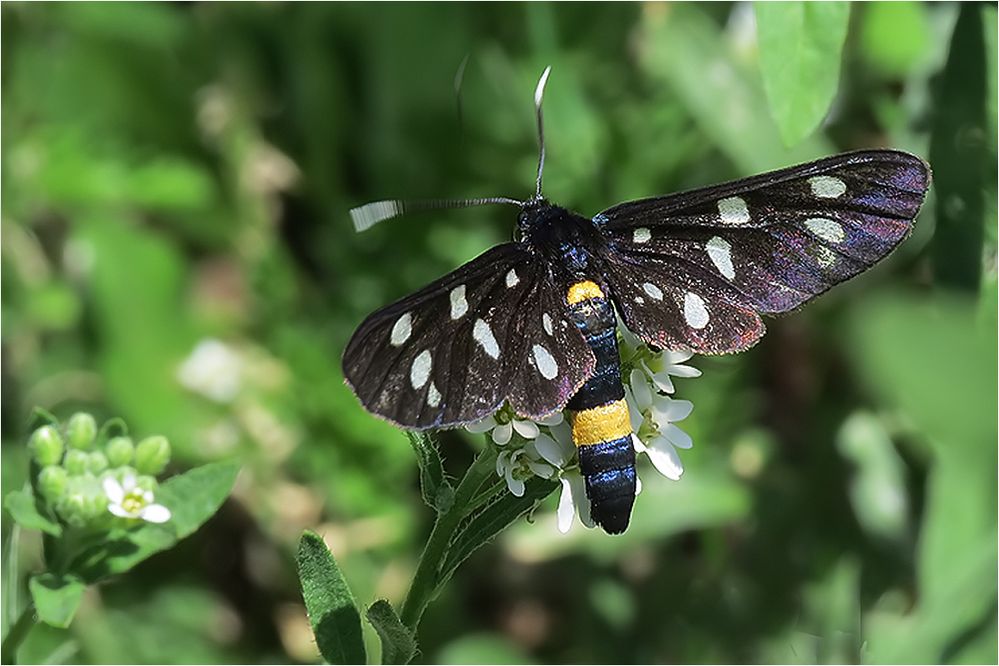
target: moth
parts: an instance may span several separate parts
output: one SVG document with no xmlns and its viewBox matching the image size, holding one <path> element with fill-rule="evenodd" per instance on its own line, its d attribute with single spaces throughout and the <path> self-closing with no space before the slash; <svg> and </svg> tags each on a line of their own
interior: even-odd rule
<svg viewBox="0 0 999 666">
<path fill-rule="evenodd" d="M 413 294 L 372 313 L 353 334 L 343 355 L 344 378 L 368 411 L 402 427 L 419 430 L 456 427 L 479 420 L 508 403 L 518 415 L 536 420 L 568 407 L 592 517 L 609 534 L 623 533 L 629 522 L 636 494 L 635 451 L 622 381 L 616 329 L 619 320 L 652 349 L 689 350 L 699 354 L 727 354 L 748 350 L 766 332 L 762 316 L 791 312 L 832 287 L 874 266 L 909 235 L 930 183 L 930 166 L 917 156 L 893 150 L 869 150 L 847 153 L 718 185 L 618 204 L 589 218 L 544 199 L 541 186 L 545 155 L 541 107 L 548 67 L 535 89 L 535 109 L 540 149 L 535 195 L 524 202 L 507 197 L 429 202 L 378 201 L 350 211 L 358 230 L 413 209 L 502 204 L 517 206 L 516 240 L 497 246 Z"/>
</svg>

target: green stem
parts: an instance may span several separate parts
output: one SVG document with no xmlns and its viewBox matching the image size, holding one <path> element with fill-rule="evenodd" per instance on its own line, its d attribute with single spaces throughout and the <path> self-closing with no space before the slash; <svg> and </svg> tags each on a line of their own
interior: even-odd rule
<svg viewBox="0 0 999 666">
<path fill-rule="evenodd" d="M 11 628 L 0 646 L 0 661 L 4 664 L 17 664 L 16 656 L 18 648 L 35 624 L 36 620 L 34 612 L 34 606 L 33 602 L 29 602 Z"/>
<path fill-rule="evenodd" d="M 405 626 L 415 633 L 416 628 L 426 608 L 437 592 L 441 566 L 447 554 L 454 532 L 468 512 L 470 501 L 486 479 L 490 477 L 494 472 L 497 453 L 493 447 L 488 446 L 476 458 L 463 477 L 455 493 L 455 500 L 450 510 L 438 517 L 421 557 L 408 594 L 402 607 L 400 619 Z"/>
</svg>

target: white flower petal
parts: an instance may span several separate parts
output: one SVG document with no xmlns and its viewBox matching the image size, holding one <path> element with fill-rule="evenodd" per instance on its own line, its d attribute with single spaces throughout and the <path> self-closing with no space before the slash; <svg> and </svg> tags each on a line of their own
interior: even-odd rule
<svg viewBox="0 0 999 666">
<path fill-rule="evenodd" d="M 656 402 L 658 403 L 652 408 L 657 421 L 662 425 L 681 421 L 691 414 L 693 409 L 693 405 L 691 401 L 666 398 Z"/>
<path fill-rule="evenodd" d="M 483 433 L 489 431 L 497 425 L 496 418 L 492 415 L 466 425 L 465 428 L 468 432 L 475 433 Z"/>
<path fill-rule="evenodd" d="M 564 422 L 564 414 L 560 411 L 534 421 L 538 424 L 549 427 L 556 426 Z"/>
<path fill-rule="evenodd" d="M 573 500 L 572 486 L 567 478 L 563 477 L 561 480 L 561 489 L 557 511 L 557 522 L 558 530 L 564 534 L 570 530 L 575 514 L 575 508 Z"/>
<path fill-rule="evenodd" d="M 500 424 L 495 427 L 492 432 L 492 438 L 495 443 L 499 445 L 504 445 L 510 442 L 512 435 L 512 426 L 509 422 L 504 424 Z"/>
<path fill-rule="evenodd" d="M 507 485 L 510 492 L 517 497 L 522 497 L 525 492 L 525 485 L 523 481 L 514 477 L 512 473 L 513 469 L 507 469 L 505 476 Z"/>
<path fill-rule="evenodd" d="M 169 509 L 162 505 L 156 504 L 150 504 L 143 508 L 138 516 L 147 522 L 156 523 L 163 523 L 168 521 L 171 517 L 171 513 Z"/>
<path fill-rule="evenodd" d="M 693 357 L 693 352 L 689 350 L 683 350 L 677 351 L 665 350 L 661 357 L 667 365 L 674 365 L 682 363 Z"/>
<path fill-rule="evenodd" d="M 676 425 L 670 424 L 661 430 L 661 434 L 668 439 L 671 444 L 675 447 L 683 449 L 690 449 L 693 445 L 692 438 L 685 432 Z"/>
<path fill-rule="evenodd" d="M 572 492 L 572 500 L 581 523 L 588 528 L 594 527 L 595 523 L 591 516 L 591 509 L 590 502 L 585 491 L 585 482 L 580 474 L 577 473 L 569 475 L 569 481 Z"/>
<path fill-rule="evenodd" d="M 534 446 L 540 457 L 549 463 L 560 469 L 564 467 L 567 461 L 563 447 L 551 437 L 543 433 L 534 440 Z"/>
<path fill-rule="evenodd" d="M 519 434 L 526 439 L 533 439 L 537 437 L 540 431 L 536 423 L 529 421 L 516 419 L 512 421 L 512 427 Z"/>
<path fill-rule="evenodd" d="M 669 374 L 670 374 L 676 377 L 685 378 L 693 378 L 701 376 L 702 373 L 699 369 L 683 365 L 674 365 L 669 368 Z"/>
<path fill-rule="evenodd" d="M 628 409 L 629 419 L 631 426 L 633 432 L 639 430 L 644 420 L 644 418 L 634 399 L 630 390 L 626 386 L 625 391 L 625 398 Z"/>
<path fill-rule="evenodd" d="M 664 371 L 656 373 L 651 377 L 653 382 L 659 390 L 668 393 L 674 393 L 675 388 L 671 379 L 669 371 L 664 370 Z"/>
<path fill-rule="evenodd" d="M 125 492 L 118 480 L 109 476 L 103 480 L 103 486 L 104 492 L 111 504 L 121 504 L 125 496 Z"/>
<path fill-rule="evenodd" d="M 135 489 L 137 477 L 134 473 L 129 472 L 124 475 L 122 481 L 121 485 L 123 490 L 126 495 L 130 493 Z"/>
<path fill-rule="evenodd" d="M 559 445 L 563 446 L 563 451 L 569 452 L 566 456 L 566 460 L 570 459 L 572 452 L 576 449 L 572 439 L 571 427 L 567 421 L 563 422 L 549 428 L 551 435 Z"/>
<path fill-rule="evenodd" d="M 659 473 L 668 478 L 675 481 L 680 479 L 683 472 L 683 467 L 678 455 L 672 445 L 663 437 L 656 437 L 651 442 L 645 453 L 646 453 Z"/>
<path fill-rule="evenodd" d="M 632 370 L 630 377 L 630 384 L 635 401 L 640 411 L 643 411 L 652 405 L 652 393 L 645 373 L 636 368 Z"/>
<path fill-rule="evenodd" d="M 635 492 L 636 498 L 642 491 L 642 483 L 640 478 L 636 476 L 636 494 Z"/>
<path fill-rule="evenodd" d="M 647 448 L 638 436 L 634 433 L 631 434 L 633 446 L 636 452 L 639 453 L 645 452 Z"/>
<path fill-rule="evenodd" d="M 110 503 L 108 506 L 108 510 L 113 514 L 120 517 L 127 518 L 132 518 L 137 517 L 137 515 L 124 509 L 120 504 L 114 503 Z"/>
<path fill-rule="evenodd" d="M 498 476 L 503 476 L 510 465 L 510 453 L 505 451 L 499 454 L 496 460 L 496 472 Z"/>
<path fill-rule="evenodd" d="M 528 461 L 527 466 L 535 475 L 549 480 L 555 473 L 555 469 L 551 466 L 544 463 L 533 461 Z"/>
</svg>

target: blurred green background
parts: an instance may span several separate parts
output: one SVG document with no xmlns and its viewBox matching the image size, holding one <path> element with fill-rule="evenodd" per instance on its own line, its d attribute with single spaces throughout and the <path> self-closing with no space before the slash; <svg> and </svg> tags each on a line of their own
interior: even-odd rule
<svg viewBox="0 0 999 666">
<path fill-rule="evenodd" d="M 630 531 L 620 539 L 577 528 L 566 538 L 555 531 L 553 499 L 467 562 L 423 620 L 420 659 L 429 662 L 996 662 L 996 5 L 869 3 L 852 6 L 838 93 L 823 128 L 791 148 L 784 147 L 762 91 L 753 7 L 745 4 L 113 4 L 5 4 L 2 8 L 2 388 L 3 484 L 19 488 L 28 470 L 24 443 L 35 404 L 64 417 L 78 409 L 125 418 L 134 433 L 170 436 L 176 469 L 233 456 L 245 462 L 234 496 L 201 532 L 111 584 L 90 591 L 71 630 L 35 629 L 22 659 L 93 663 L 308 662 L 317 659 L 294 574 L 294 545 L 304 527 L 323 533 L 361 601 L 402 599 L 432 517 L 421 503 L 414 458 L 403 434 L 365 414 L 342 381 L 339 355 L 361 318 L 510 236 L 515 219 L 504 206 L 416 215 L 355 235 L 346 211 L 369 200 L 394 197 L 529 196 L 535 176 L 532 88 L 545 64 L 554 66 L 546 97 L 547 197 L 589 215 L 623 200 L 699 186 L 849 149 L 891 145 L 930 159 L 936 179 L 912 237 L 883 264 L 791 316 L 772 321 L 761 345 L 737 357 L 694 359 L 704 377 L 678 382 L 678 396 L 695 402 L 694 414 L 680 425 L 695 438 L 679 484 L 647 474 Z M 5 610 L 24 582 L 6 579 L 12 557 L 25 573 L 40 563 L 36 534 L 13 535 L 4 514 Z M 475 444 L 460 432 L 442 434 L 443 453 L 456 474 L 468 464 Z M 468 55 L 459 106 L 454 73 Z"/>
</svg>

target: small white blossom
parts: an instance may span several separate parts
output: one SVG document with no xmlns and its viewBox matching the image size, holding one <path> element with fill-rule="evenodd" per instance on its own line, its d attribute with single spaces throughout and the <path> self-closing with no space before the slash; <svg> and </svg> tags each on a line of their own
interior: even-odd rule
<svg viewBox="0 0 999 666">
<path fill-rule="evenodd" d="M 510 441 L 514 431 L 525 439 L 536 439 L 540 433 L 539 425 L 544 426 L 553 426 L 562 423 L 564 417 L 560 411 L 536 421 L 517 418 L 507 407 L 494 414 L 465 426 L 466 430 L 473 433 L 491 433 L 492 440 L 499 445 L 507 445 Z"/>
<path fill-rule="evenodd" d="M 114 515 L 126 518 L 139 519 L 153 523 L 163 523 L 169 520 L 171 516 L 170 510 L 162 505 L 154 503 L 154 496 L 151 491 L 142 489 L 136 485 L 136 476 L 128 473 L 121 482 L 110 476 L 106 477 L 103 482 L 103 488 L 109 502 L 108 509 Z"/>
<path fill-rule="evenodd" d="M 632 437 L 637 452 L 646 453 L 659 473 L 672 480 L 678 480 L 684 471 L 676 448 L 688 449 L 692 447 L 691 437 L 674 424 L 689 416 L 694 406 L 690 401 L 674 399 L 652 391 L 649 381 L 644 375 L 643 371 L 636 368 L 632 372 L 626 397 L 634 433 Z"/>
<path fill-rule="evenodd" d="M 197 392 L 214 401 L 222 403 L 231 402 L 237 395 L 241 387 L 244 370 L 244 361 L 240 355 L 228 345 L 216 339 L 209 338 L 199 342 L 191 353 L 182 363 L 177 374 L 178 379 L 183 386 L 190 390 Z"/>
<path fill-rule="evenodd" d="M 642 370 L 648 381 L 660 391 L 672 394 L 676 390 L 671 377 L 692 378 L 701 376 L 701 371 L 697 369 L 683 364 L 694 356 L 691 351 L 671 351 L 653 352 L 635 336 L 624 328 L 619 328 L 621 334 L 622 358 L 629 360 L 632 367 Z M 634 380 L 631 385 L 634 391 Z M 632 374 L 633 380 L 636 375 Z"/>
</svg>

